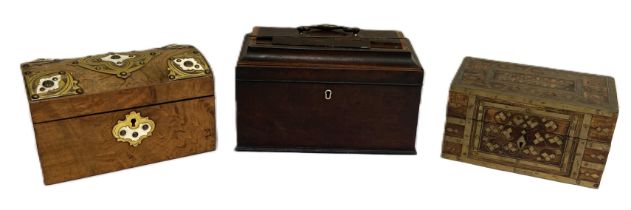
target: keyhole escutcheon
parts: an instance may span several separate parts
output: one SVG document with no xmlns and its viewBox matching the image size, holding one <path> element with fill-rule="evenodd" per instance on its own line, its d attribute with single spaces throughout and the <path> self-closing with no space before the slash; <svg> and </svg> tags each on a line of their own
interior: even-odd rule
<svg viewBox="0 0 631 210">
<path fill-rule="evenodd" d="M 524 137 L 525 136 L 521 136 L 518 140 L 517 142 L 517 146 L 520 150 L 521 149 L 525 146 L 526 146 L 526 141 Z"/>
<path fill-rule="evenodd" d="M 332 91 L 329 89 L 328 89 L 324 91 L 324 97 L 326 100 L 330 100 L 332 97 Z"/>
</svg>

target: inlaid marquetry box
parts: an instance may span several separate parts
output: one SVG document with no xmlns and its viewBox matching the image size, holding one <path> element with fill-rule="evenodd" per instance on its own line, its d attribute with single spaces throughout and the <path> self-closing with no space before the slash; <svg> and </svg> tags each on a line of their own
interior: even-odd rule
<svg viewBox="0 0 631 210">
<path fill-rule="evenodd" d="M 595 188 L 599 186 L 609 151 L 618 113 L 618 107 L 614 79 L 610 77 L 559 70 L 466 57 L 452 83 L 449 99 L 442 154 L 445 158 L 527 175 Z"/>
<path fill-rule="evenodd" d="M 24 77 L 41 166 L 45 184 L 52 184 L 156 162 L 214 150 L 216 138 L 215 131 L 214 82 L 211 69 L 203 55 L 192 46 L 170 45 L 165 47 L 150 50 L 102 54 L 72 59 L 42 59 L 22 64 L 22 72 Z"/>
</svg>

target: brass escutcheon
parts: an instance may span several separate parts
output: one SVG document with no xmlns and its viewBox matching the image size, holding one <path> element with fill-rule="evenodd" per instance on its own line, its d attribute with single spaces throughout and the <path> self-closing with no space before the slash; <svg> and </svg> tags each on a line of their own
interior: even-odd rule
<svg viewBox="0 0 631 210">
<path fill-rule="evenodd" d="M 125 116 L 125 120 L 119 121 L 114 126 L 112 130 L 112 134 L 118 141 L 122 142 L 126 142 L 135 147 L 141 144 L 142 140 L 150 136 L 155 128 L 155 123 L 147 117 L 143 117 L 138 113 L 133 111 Z"/>
</svg>

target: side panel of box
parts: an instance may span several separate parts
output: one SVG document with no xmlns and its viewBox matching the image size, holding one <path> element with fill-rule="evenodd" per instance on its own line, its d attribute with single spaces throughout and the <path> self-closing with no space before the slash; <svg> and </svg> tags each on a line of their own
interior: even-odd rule
<svg viewBox="0 0 631 210">
<path fill-rule="evenodd" d="M 372 153 L 415 153 L 415 139 L 420 99 L 420 86 L 383 85 L 302 83 L 256 82 L 239 81 L 237 85 L 237 150 L 272 151 Z"/>
<path fill-rule="evenodd" d="M 607 116 L 593 115 L 589 114 L 585 117 L 583 125 L 583 130 L 580 134 L 581 138 L 586 139 L 583 152 L 580 160 L 574 163 L 576 167 L 575 171 L 576 175 L 579 180 L 579 184 L 588 187 L 598 188 L 602 179 L 605 166 L 609 153 L 614 130 L 616 125 L 617 117 L 617 113 L 612 116 Z"/>
<path fill-rule="evenodd" d="M 35 124 L 36 140 L 45 183 L 51 184 L 114 171 L 195 154 L 214 150 L 216 143 L 215 112 L 214 96 L 210 96 L 182 101 L 106 113 L 81 117 Z M 120 142 L 114 137 L 113 128 L 119 121 L 123 121 L 132 111 L 136 112 L 154 122 L 155 126 L 150 136 L 142 140 L 141 144 L 134 146 L 126 142 Z"/>
<path fill-rule="evenodd" d="M 459 92 L 449 91 L 449 99 L 447 109 L 447 117 L 446 121 L 442 151 L 442 156 L 448 159 L 459 160 L 462 154 L 467 149 L 463 148 L 463 144 L 470 139 L 471 122 L 465 119 L 473 117 L 471 116 L 467 116 L 469 106 L 474 106 L 474 104 L 469 105 L 469 96 Z M 471 103 L 475 103 L 475 101 L 471 99 Z"/>
</svg>

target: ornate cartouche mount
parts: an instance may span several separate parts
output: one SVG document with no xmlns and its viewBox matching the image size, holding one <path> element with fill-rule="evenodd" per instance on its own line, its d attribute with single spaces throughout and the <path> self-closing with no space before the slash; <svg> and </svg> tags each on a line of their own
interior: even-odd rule
<svg viewBox="0 0 631 210">
<path fill-rule="evenodd" d="M 78 85 L 78 81 L 73 78 L 72 74 L 63 71 L 57 72 L 32 72 L 28 71 L 24 73 L 27 85 L 28 94 L 32 100 L 38 100 L 63 96 L 72 95 L 83 94 L 83 89 Z"/>
<path fill-rule="evenodd" d="M 210 73 L 210 68 L 206 62 L 204 58 L 199 52 L 195 51 L 185 53 L 169 58 L 168 65 L 169 76 L 168 76 L 170 80 L 176 80 L 196 77 L 203 76 Z"/>
<path fill-rule="evenodd" d="M 155 128 L 155 123 L 147 117 L 143 117 L 138 113 L 133 111 L 125 116 L 125 120 L 119 121 L 114 126 L 112 130 L 112 134 L 118 141 L 122 142 L 126 142 L 135 147 L 141 144 L 142 140 L 150 136 Z"/>
<path fill-rule="evenodd" d="M 111 53 L 92 56 L 85 57 L 73 62 L 72 65 L 76 65 L 84 68 L 98 72 L 115 75 L 120 78 L 126 78 L 130 76 L 132 72 L 140 69 L 146 64 L 154 57 L 159 53 L 155 52 L 130 52 L 128 53 Z"/>
</svg>

